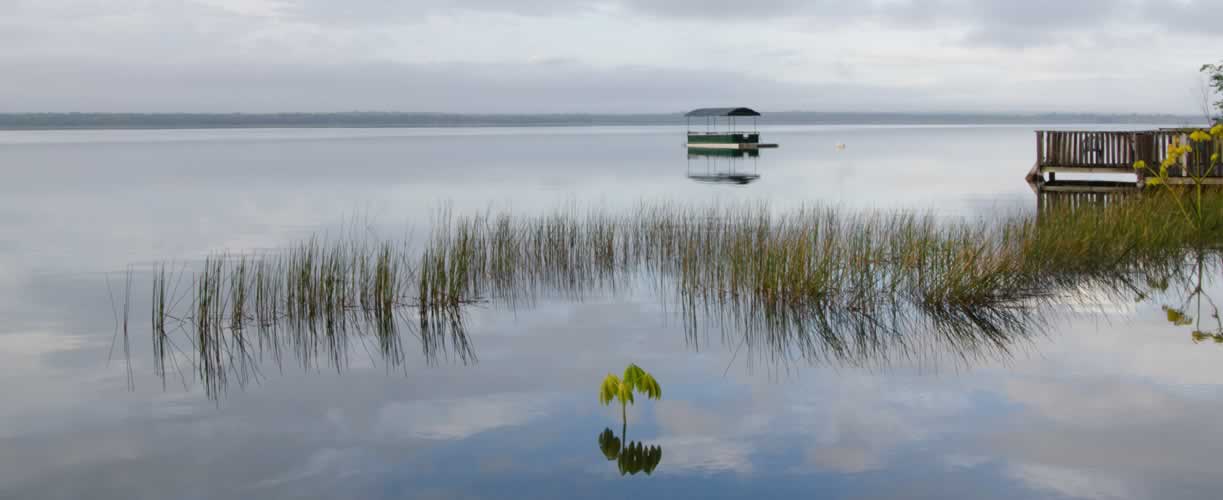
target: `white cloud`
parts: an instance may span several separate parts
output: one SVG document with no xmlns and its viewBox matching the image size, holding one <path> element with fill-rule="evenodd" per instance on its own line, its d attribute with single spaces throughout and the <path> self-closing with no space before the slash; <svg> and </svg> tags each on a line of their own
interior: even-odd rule
<svg viewBox="0 0 1223 500">
<path fill-rule="evenodd" d="M 811 373 L 811 383 L 789 384 L 784 391 L 773 385 L 751 394 L 749 400 L 720 402 L 716 411 L 683 401 L 662 401 L 656 404 L 655 418 L 661 429 L 657 443 L 663 445 L 666 466 L 685 470 L 754 472 L 753 456 L 766 451 L 758 448 L 777 435 L 787 436 L 787 445 L 803 451 L 803 461 L 787 469 L 788 473 L 807 474 L 813 471 L 845 473 L 858 473 L 887 468 L 894 452 L 903 445 L 932 439 L 947 430 L 943 419 L 970 410 L 968 403 L 953 391 L 936 392 L 922 388 L 921 383 L 897 385 L 888 377 L 839 375 L 834 382 L 819 373 Z"/>
<path fill-rule="evenodd" d="M 1008 476 L 1021 481 L 1038 490 L 1053 492 L 1071 498 L 1102 499 L 1131 498 L 1124 483 L 1114 478 L 1100 477 L 1078 470 L 1035 464 L 1021 464 L 1008 467 L 1006 472 Z"/>
<path fill-rule="evenodd" d="M 1007 382 L 1006 392 L 1012 402 L 1027 406 L 1037 411 L 1043 417 L 1057 420 L 1067 424 L 1098 426 L 1115 422 L 1118 415 L 1127 415 L 1127 421 L 1133 423 L 1139 419 L 1153 423 L 1172 421 L 1180 416 L 1184 410 L 1184 404 L 1164 389 L 1159 387 L 1126 382 L 1102 380 L 1081 380 L 1073 384 L 1064 384 L 1056 381 L 1031 378 Z"/>
<path fill-rule="evenodd" d="M 267 478 L 254 484 L 253 488 L 264 488 L 281 486 L 287 483 L 315 480 L 325 476 L 327 481 L 340 481 L 360 473 L 369 460 L 364 457 L 365 453 L 360 448 L 347 448 L 343 449 L 329 448 L 322 448 L 311 453 L 306 462 L 291 470 L 274 477 Z"/>
<path fill-rule="evenodd" d="M 441 400 L 423 400 L 389 403 L 380 409 L 375 420 L 375 435 L 398 439 L 411 438 L 436 439 L 444 440 L 461 439 L 486 431 L 521 425 L 545 416 L 553 405 L 554 398 L 545 395 L 502 393 L 488 396 Z"/>
<path fill-rule="evenodd" d="M 81 348 L 95 339 L 88 337 L 73 335 L 54 334 L 45 332 L 19 332 L 0 335 L 0 363 L 9 370 L 14 370 L 18 373 L 53 370 L 52 366 L 47 366 L 43 358 L 48 355 L 60 352 L 71 352 Z"/>
<path fill-rule="evenodd" d="M 753 449 L 749 443 L 742 441 L 712 437 L 682 436 L 661 438 L 655 441 L 648 441 L 646 445 L 657 445 L 662 447 L 664 455 L 662 470 L 668 473 L 676 472 L 685 473 L 696 472 L 700 473 L 731 472 L 746 474 L 753 472 L 751 457 Z"/>
</svg>

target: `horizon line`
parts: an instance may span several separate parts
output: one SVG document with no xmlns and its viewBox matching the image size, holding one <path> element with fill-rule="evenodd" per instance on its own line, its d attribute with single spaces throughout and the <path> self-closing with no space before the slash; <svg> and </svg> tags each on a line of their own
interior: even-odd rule
<svg viewBox="0 0 1223 500">
<path fill-rule="evenodd" d="M 522 111 L 504 112 L 439 111 L 365 110 L 345 110 L 341 111 L 229 111 L 225 112 L 211 111 L 0 111 L 0 116 L 27 115 L 194 115 L 217 116 L 248 115 L 329 115 L 357 114 L 471 116 L 663 116 L 686 113 L 688 111 L 636 111 L 614 112 L 579 111 Z M 931 110 L 909 111 L 870 111 L 789 109 L 785 110 L 761 110 L 761 114 L 846 114 L 869 115 L 954 115 L 977 116 L 1027 116 L 1060 115 L 1127 116 L 1200 117 L 1198 113 L 1176 112 L 1073 111 L 939 111 Z"/>
</svg>

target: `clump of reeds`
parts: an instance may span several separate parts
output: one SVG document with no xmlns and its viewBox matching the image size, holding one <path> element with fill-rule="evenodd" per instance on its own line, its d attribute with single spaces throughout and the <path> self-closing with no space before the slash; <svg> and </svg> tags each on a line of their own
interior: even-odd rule
<svg viewBox="0 0 1223 500">
<path fill-rule="evenodd" d="M 211 397 L 220 393 L 234 376 L 240 384 L 259 376 L 258 364 L 266 355 L 280 365 L 284 350 L 289 350 L 305 369 L 313 369 L 321 357 L 338 370 L 345 365 L 350 342 L 368 337 L 376 340 L 377 348 L 391 363 L 401 359 L 399 333 L 402 310 L 422 304 L 408 293 L 417 273 L 415 264 L 408 259 L 407 245 L 398 246 L 388 241 L 337 241 L 326 243 L 314 237 L 286 251 L 259 255 L 209 255 L 197 269 L 168 272 L 164 265 L 154 272 L 152 322 L 155 355 L 159 360 L 154 369 L 165 379 L 165 359 L 172 358 L 175 351 L 167 349 L 170 330 L 179 328 L 189 333 L 192 363 Z M 453 322 L 439 322 L 431 316 L 450 312 L 440 305 L 422 313 L 422 335 L 448 335 L 454 339 Z M 167 286 L 190 272 L 189 311 L 174 311 L 175 305 L 185 301 Z M 460 350 L 469 348 L 464 341 L 451 340 Z"/>
<path fill-rule="evenodd" d="M 279 364 L 284 339 L 307 369 L 322 353 L 338 370 L 344 363 L 352 333 L 373 335 L 383 353 L 398 360 L 398 333 L 404 312 L 415 311 L 420 322 L 413 322 L 427 356 L 453 347 L 463 360 L 474 359 L 463 329 L 461 307 L 479 302 L 520 303 L 548 290 L 573 295 L 616 287 L 645 275 L 696 304 L 745 308 L 774 331 L 839 322 L 864 325 L 847 338 L 823 328 L 826 345 L 846 345 L 919 323 L 911 320 L 890 328 L 880 328 L 879 318 L 899 310 L 912 311 L 995 335 L 1016 322 L 1006 310 L 1095 284 L 1182 263 L 1191 252 L 1219 252 L 1223 244 L 1223 197 L 1209 197 L 1203 223 L 1189 227 L 1160 196 L 1142 196 L 1097 207 L 1050 208 L 1037 215 L 1019 215 L 993 220 L 945 220 L 924 212 L 846 212 L 822 206 L 777 213 L 765 205 L 694 207 L 671 204 L 644 204 L 626 213 L 572 210 L 527 217 L 488 213 L 465 216 L 442 212 L 419 252 L 389 241 L 310 239 L 285 251 L 258 255 L 210 255 L 194 276 L 189 313 L 172 312 L 164 267 L 154 279 L 154 345 L 164 341 L 168 317 L 190 327 L 200 374 L 211 374 L 210 393 L 226 384 L 223 366 L 235 367 L 240 380 L 253 375 L 257 359 L 269 352 Z"/>
</svg>

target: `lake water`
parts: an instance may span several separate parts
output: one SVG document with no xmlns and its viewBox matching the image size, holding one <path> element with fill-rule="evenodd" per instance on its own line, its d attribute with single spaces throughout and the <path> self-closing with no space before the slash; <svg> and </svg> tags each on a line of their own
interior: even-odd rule
<svg viewBox="0 0 1223 500">
<path fill-rule="evenodd" d="M 782 145 L 755 158 L 689 158 L 674 127 L 95 131 L 0 132 L 0 399 L 0 498 L 1164 498 L 1216 498 L 1223 484 L 1216 467 L 1223 433 L 1215 422 L 1223 412 L 1223 345 L 1190 336 L 1196 326 L 1171 324 L 1163 307 L 1186 307 L 1176 289 L 1150 300 L 1087 295 L 1046 307 L 1023 334 L 997 348 L 970 351 L 917 332 L 907 346 L 853 356 L 755 342 L 733 325 L 694 329 L 688 312 L 647 286 L 543 296 L 522 305 L 478 304 L 464 311 L 466 349 L 444 345 L 425 355 L 417 338 L 404 334 L 402 359 L 392 363 L 357 340 L 339 363 L 264 362 L 211 398 L 186 356 L 156 377 L 148 323 L 149 271 L 155 262 L 192 263 L 218 251 L 247 252 L 286 248 L 317 234 L 373 234 L 392 239 L 423 239 L 439 211 L 532 214 L 599 208 L 614 212 L 657 201 L 696 206 L 767 202 L 773 211 L 820 204 L 862 210 L 916 209 L 955 219 L 1034 211 L 1036 199 L 1022 179 L 1034 160 L 1034 126 L 782 126 L 762 129 L 765 141 Z M 652 372 L 664 390 L 660 402 L 639 397 L 622 429 L 619 409 L 598 404 L 599 382 L 632 361 Z M 604 453 L 603 430 L 662 452 L 647 474 Z M 132 279 L 129 353 L 116 335 L 128 277 Z M 731 172 L 760 177 L 749 183 L 703 182 Z M 1216 269 L 1204 278 L 1207 296 L 1222 297 Z M 1195 320 L 1216 321 L 1191 308 Z"/>
</svg>

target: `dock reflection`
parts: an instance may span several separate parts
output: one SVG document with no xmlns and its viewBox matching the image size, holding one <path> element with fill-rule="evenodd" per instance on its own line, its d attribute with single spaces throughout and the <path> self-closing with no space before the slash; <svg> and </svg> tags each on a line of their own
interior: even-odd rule
<svg viewBox="0 0 1223 500">
<path fill-rule="evenodd" d="M 700 148 L 687 148 L 687 177 L 695 181 L 704 183 L 746 185 L 761 179 L 758 170 L 759 150 L 710 149 Z"/>
</svg>

